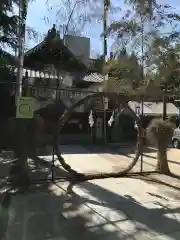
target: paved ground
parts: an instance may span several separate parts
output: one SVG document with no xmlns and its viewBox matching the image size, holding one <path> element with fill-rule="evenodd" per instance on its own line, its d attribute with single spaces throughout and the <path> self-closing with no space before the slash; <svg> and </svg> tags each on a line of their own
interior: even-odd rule
<svg viewBox="0 0 180 240">
<path fill-rule="evenodd" d="M 69 154 L 66 146 L 62 146 L 61 149 L 65 154 L 64 156 L 67 162 L 68 162 L 77 170 L 81 172 L 87 171 L 94 172 L 94 171 L 98 172 L 105 171 L 103 172 L 116 171 L 121 170 L 127 168 L 128 165 L 131 164 L 135 155 L 134 151 L 134 147 L 131 148 L 123 146 L 118 148 L 118 147 L 111 149 L 96 147 L 90 147 L 86 149 L 79 147 L 74 146 Z M 157 160 L 156 155 L 157 157 L 157 152 L 155 148 L 150 147 L 144 149 L 143 160 L 143 171 L 154 171 L 156 167 Z M 169 148 L 168 153 L 168 161 L 171 172 L 180 176 L 180 150 L 178 149 Z M 137 164 L 132 171 L 139 172 L 140 170 L 140 159 Z M 86 165 L 82 163 L 84 163 L 84 159 L 86 159 Z M 102 160 L 105 163 L 105 164 L 102 164 Z M 74 151 L 73 155 L 71 153 Z M 102 165 L 104 166 L 102 170 Z"/>
<path fill-rule="evenodd" d="M 180 176 L 180 151 L 179 149 L 175 149 L 171 148 L 168 151 L 168 159 L 170 170 L 173 171 L 171 172 Z M 149 165 L 152 164 L 150 165 L 155 165 L 156 163 L 156 151 L 153 151 L 151 152 L 143 154 L 145 155 L 144 159 L 145 157 L 145 163 L 146 161 Z"/>
<path fill-rule="evenodd" d="M 6 229 L 6 236 L 0 236 L 0 239 L 12 240 L 36 240 L 48 239 L 57 240 L 86 239 L 84 240 L 97 239 L 114 240 L 124 239 L 128 240 L 133 239 L 148 239 L 167 240 L 180 239 L 180 181 L 167 177 L 154 175 L 146 179 L 136 179 L 129 178 L 98 180 L 82 183 L 72 186 L 67 182 L 46 185 L 42 188 L 37 186 L 29 190 L 29 193 L 23 195 L 17 194 L 11 197 L 0 209 L 0 234 Z M 107 172 L 122 167 L 122 163 L 118 161 L 115 153 L 104 153 L 96 151 L 91 152 L 79 146 L 63 146 L 63 151 L 65 159 L 77 170 L 85 172 L 98 171 Z M 169 159 L 173 161 L 179 153 L 173 153 L 169 152 Z M 63 173 L 62 171 L 56 172 L 58 174 Z M 161 183 L 157 183 L 160 179 Z"/>
</svg>

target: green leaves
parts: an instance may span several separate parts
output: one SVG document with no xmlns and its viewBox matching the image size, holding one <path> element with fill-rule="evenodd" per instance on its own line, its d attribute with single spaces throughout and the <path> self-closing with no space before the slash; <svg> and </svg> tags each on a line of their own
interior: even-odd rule
<svg viewBox="0 0 180 240">
<path fill-rule="evenodd" d="M 179 71 L 180 67 L 180 63 L 179 59 L 180 55 L 179 49 L 180 51 L 180 45 L 178 44 L 172 44 L 172 42 L 165 39 L 164 41 L 160 42 L 162 45 L 160 44 L 154 48 L 154 52 L 153 54 L 155 55 L 154 60 L 155 65 L 156 63 L 156 67 L 157 71 L 155 77 L 155 81 L 160 85 L 162 90 L 163 89 L 167 91 L 176 92 L 177 92 L 180 85 L 180 78 Z"/>
<path fill-rule="evenodd" d="M 143 14 L 144 15 L 148 15 L 152 16 L 153 15 L 153 11 L 154 7 L 157 3 L 156 4 L 156 0 L 125 0 L 125 3 L 127 3 L 131 5 L 136 11 L 137 12 L 139 12 Z"/>
<path fill-rule="evenodd" d="M 104 57 L 105 56 L 102 55 L 98 56 L 98 58 L 92 60 L 89 68 L 90 69 L 90 73 L 91 72 L 103 73 L 104 67 Z"/>
<path fill-rule="evenodd" d="M 112 77 L 117 80 L 128 86 L 128 85 L 132 87 L 136 85 L 136 89 L 142 81 L 142 68 L 139 64 L 137 56 L 133 53 L 132 54 L 128 54 L 125 48 L 123 49 L 118 54 L 118 60 L 110 60 L 108 63 L 107 70 L 105 71 L 108 71 L 110 77 Z"/>
<path fill-rule="evenodd" d="M 19 16 L 15 15 L 14 14 L 14 7 L 19 7 L 19 0 L 13 0 L 9 5 L 10 1 L 2 0 L 0 4 L 0 46 L 7 44 L 11 47 L 13 48 L 18 44 L 16 43 L 17 37 L 17 33 L 19 18 Z M 28 37 L 33 38 L 36 40 L 37 38 L 37 32 L 33 29 L 29 27 L 26 28 L 28 35 Z M 29 0 L 23 0 L 23 3 L 22 8 L 24 20 L 26 20 L 27 9 Z"/>
<path fill-rule="evenodd" d="M 11 46 L 14 46 L 15 39 L 16 37 L 17 29 L 18 17 L 15 15 L 10 16 L 8 13 L 9 12 L 13 13 L 13 8 L 12 6 L 8 4 L 8 2 L 4 0 L 1 4 L 0 13 L 0 46 L 4 44 L 7 44 Z"/>
<path fill-rule="evenodd" d="M 128 20 L 130 21 L 124 20 L 120 20 L 122 21 L 118 21 L 114 22 L 110 25 L 108 29 L 108 33 L 113 33 L 117 34 L 117 37 L 121 38 L 128 35 L 133 37 L 137 35 L 137 32 L 141 31 L 140 30 L 140 28 L 138 24 L 135 20 Z"/>
</svg>

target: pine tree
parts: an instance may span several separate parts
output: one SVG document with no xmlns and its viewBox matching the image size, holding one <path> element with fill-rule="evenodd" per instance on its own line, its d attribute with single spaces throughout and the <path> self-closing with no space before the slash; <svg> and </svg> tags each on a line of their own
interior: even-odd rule
<svg viewBox="0 0 180 240">
<path fill-rule="evenodd" d="M 17 32 L 18 16 L 14 14 L 14 7 L 12 6 L 15 6 L 16 2 L 14 1 L 11 2 L 6 0 L 2 0 L 0 4 L 0 48 L 1 48 L 5 45 L 3 44 L 8 44 L 9 46 L 14 48 L 16 43 L 15 38 L 16 40 Z"/>
</svg>

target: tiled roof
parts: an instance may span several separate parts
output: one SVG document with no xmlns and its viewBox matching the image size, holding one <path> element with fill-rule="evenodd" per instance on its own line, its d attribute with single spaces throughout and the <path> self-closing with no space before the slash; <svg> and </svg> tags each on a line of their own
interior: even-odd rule
<svg viewBox="0 0 180 240">
<path fill-rule="evenodd" d="M 93 74 L 87 75 L 83 78 L 84 81 L 91 82 L 99 83 L 103 82 L 103 75 L 101 74 L 95 73 L 91 73 Z"/>
<path fill-rule="evenodd" d="M 94 73 L 93 73 L 89 75 L 85 77 L 84 76 L 84 81 L 91 82 L 93 83 L 97 83 L 97 85 L 95 84 L 94 87 L 94 88 L 101 89 L 101 92 L 105 87 L 108 91 L 112 92 L 117 93 L 123 92 L 126 92 L 127 86 L 122 83 L 123 82 L 119 80 L 111 77 L 108 81 L 107 79 L 105 86 L 104 83 L 104 78 L 102 74 Z"/>
<path fill-rule="evenodd" d="M 30 55 L 38 51 L 44 50 L 42 49 L 45 48 L 46 45 L 48 49 L 49 48 L 48 45 L 49 44 L 52 42 L 52 47 L 57 48 L 56 52 L 57 51 L 59 50 L 57 49 L 64 49 L 64 50 L 70 57 L 74 59 L 82 66 L 86 69 L 87 69 L 87 66 L 81 61 L 82 60 L 76 57 L 78 56 L 75 56 L 72 52 L 64 43 L 62 39 L 55 37 L 51 39 L 45 39 L 37 45 L 35 46 L 31 49 L 26 52 L 25 51 L 24 57 L 24 61 L 26 64 L 26 61 Z"/>
</svg>

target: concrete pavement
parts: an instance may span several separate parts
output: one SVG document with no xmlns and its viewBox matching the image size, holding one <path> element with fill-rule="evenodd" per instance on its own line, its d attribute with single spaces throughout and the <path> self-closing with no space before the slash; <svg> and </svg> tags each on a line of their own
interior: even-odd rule
<svg viewBox="0 0 180 240">
<path fill-rule="evenodd" d="M 0 210 L 0 230 L 3 222 L 8 222 L 5 237 L 1 239 L 12 240 L 39 240 L 48 239 L 57 240 L 86 239 L 84 240 L 97 239 L 114 240 L 124 239 L 128 240 L 133 239 L 148 239 L 167 240 L 180 239 L 180 181 L 162 175 L 160 176 L 153 175 L 149 178 L 144 180 L 140 179 L 126 178 L 97 180 L 81 183 L 74 186 L 66 182 L 62 182 L 55 184 L 47 184 L 43 186 L 32 186 L 26 194 L 20 194 L 12 195 L 9 204 L 4 204 Z M 77 171 L 89 172 L 93 171 L 100 172 L 115 170 L 122 165 L 113 157 L 107 156 L 103 153 L 91 153 L 87 150 L 79 146 L 61 148 L 65 158 Z M 161 180 L 161 184 L 156 182 Z"/>
<path fill-rule="evenodd" d="M 180 239 L 180 209 L 179 211 L 180 202 L 177 190 L 172 189 L 165 186 L 159 185 L 153 185 L 138 179 L 127 179 L 111 179 L 91 181 L 71 186 L 66 182 L 55 185 L 46 186 L 43 190 L 39 189 L 38 193 L 33 193 L 33 188 L 28 195 L 17 195 L 12 197 L 8 212 L 9 218 L 7 233 L 5 239 L 10 240 L 22 240 L 61 239 L 65 240 L 78 239 L 135 239 L 162 239 L 166 240 L 175 239 Z"/>
</svg>

